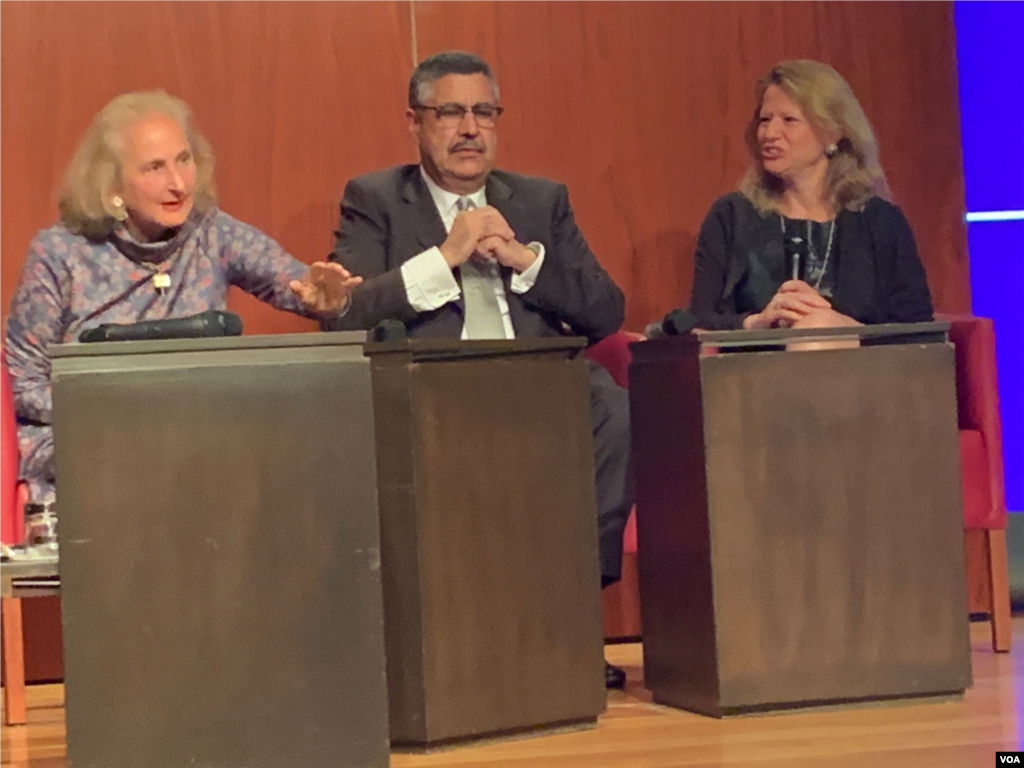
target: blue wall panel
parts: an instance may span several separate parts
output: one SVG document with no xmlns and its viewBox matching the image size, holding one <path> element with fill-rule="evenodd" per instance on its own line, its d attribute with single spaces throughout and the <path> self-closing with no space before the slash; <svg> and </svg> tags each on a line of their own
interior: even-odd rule
<svg viewBox="0 0 1024 768">
<path fill-rule="evenodd" d="M 1024 2 L 956 2 L 955 7 L 961 124 L 967 203 L 967 211 L 1024 210 Z"/>
<path fill-rule="evenodd" d="M 955 6 L 961 123 L 967 211 L 1024 211 L 1024 2 L 957 2 Z M 1024 512 L 1024 300 L 1024 221 L 974 222 L 967 225 L 973 313 L 995 319 L 1008 508 Z"/>
<path fill-rule="evenodd" d="M 1024 512 L 1024 395 L 1024 306 L 1020 300 L 1024 291 L 1024 271 L 1021 266 L 1024 255 L 1024 221 L 993 223 L 973 223 L 968 225 L 968 242 L 971 258 L 972 301 L 974 314 L 993 318 L 996 332 L 996 349 L 1003 430 L 1003 453 L 1008 509 Z"/>
</svg>

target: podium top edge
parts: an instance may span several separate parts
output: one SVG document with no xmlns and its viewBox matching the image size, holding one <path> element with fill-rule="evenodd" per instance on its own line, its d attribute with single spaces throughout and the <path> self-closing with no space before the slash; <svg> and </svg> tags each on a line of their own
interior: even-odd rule
<svg viewBox="0 0 1024 768">
<path fill-rule="evenodd" d="M 288 333 L 260 335 L 170 339 L 139 341 L 127 341 L 84 343 L 75 342 L 55 345 L 50 348 L 49 353 L 52 358 L 60 358 L 169 353 L 185 351 L 219 351 L 249 349 L 293 348 L 339 346 L 361 346 L 366 343 L 367 333 L 363 331 Z"/>
<path fill-rule="evenodd" d="M 882 324 L 832 328 L 700 331 L 680 336 L 670 336 L 644 341 L 631 342 L 630 347 L 635 350 L 647 344 L 653 344 L 659 347 L 682 344 L 715 347 L 738 348 L 783 345 L 802 340 L 817 340 L 833 338 L 858 338 L 867 345 L 882 343 L 936 343 L 945 341 L 950 325 L 948 321 L 928 321 L 930 322 Z"/>
<path fill-rule="evenodd" d="M 437 360 L 524 354 L 529 353 L 546 353 L 569 352 L 575 354 L 587 347 L 587 340 L 582 337 L 552 337 L 506 340 L 466 340 L 443 338 L 398 339 L 379 342 L 368 341 L 364 349 L 365 354 L 370 357 L 399 354 L 410 356 L 413 361 L 426 359 Z"/>
</svg>

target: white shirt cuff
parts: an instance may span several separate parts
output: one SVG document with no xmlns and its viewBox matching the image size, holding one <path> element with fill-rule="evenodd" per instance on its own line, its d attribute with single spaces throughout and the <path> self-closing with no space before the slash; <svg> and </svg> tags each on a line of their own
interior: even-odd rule
<svg viewBox="0 0 1024 768">
<path fill-rule="evenodd" d="M 536 247 L 538 251 L 536 259 L 532 265 L 521 273 L 513 273 L 510 283 L 511 290 L 518 294 L 522 294 L 530 290 L 534 285 L 543 262 L 545 254 L 545 250 L 543 244 L 536 242 L 528 244 Z"/>
<path fill-rule="evenodd" d="M 401 274 L 409 303 L 417 312 L 424 312 L 436 309 L 458 298 L 461 292 L 459 286 L 438 247 L 433 247 L 406 261 L 401 267 Z"/>
</svg>

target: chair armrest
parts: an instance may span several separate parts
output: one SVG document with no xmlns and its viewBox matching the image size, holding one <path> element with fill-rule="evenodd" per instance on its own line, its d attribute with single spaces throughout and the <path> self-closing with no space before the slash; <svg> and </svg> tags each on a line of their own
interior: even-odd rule
<svg viewBox="0 0 1024 768">
<path fill-rule="evenodd" d="M 949 336 L 955 347 L 958 417 L 959 429 L 977 430 L 981 434 L 987 456 L 993 514 L 1005 520 L 1006 511 L 1002 448 L 1002 436 L 996 360 L 994 325 L 991 319 L 966 315 L 937 315 L 935 319 L 950 322 Z"/>
</svg>

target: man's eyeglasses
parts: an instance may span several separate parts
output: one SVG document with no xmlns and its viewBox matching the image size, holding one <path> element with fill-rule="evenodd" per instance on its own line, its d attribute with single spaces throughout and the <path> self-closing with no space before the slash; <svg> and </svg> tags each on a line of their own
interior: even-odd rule
<svg viewBox="0 0 1024 768">
<path fill-rule="evenodd" d="M 454 127 L 460 124 L 468 112 L 472 112 L 477 124 L 482 127 L 493 127 L 504 110 L 501 106 L 488 103 L 477 103 L 470 108 L 458 103 L 446 103 L 438 106 L 416 105 L 411 108 L 418 110 L 429 110 L 434 112 L 438 122 L 443 127 Z"/>
</svg>

